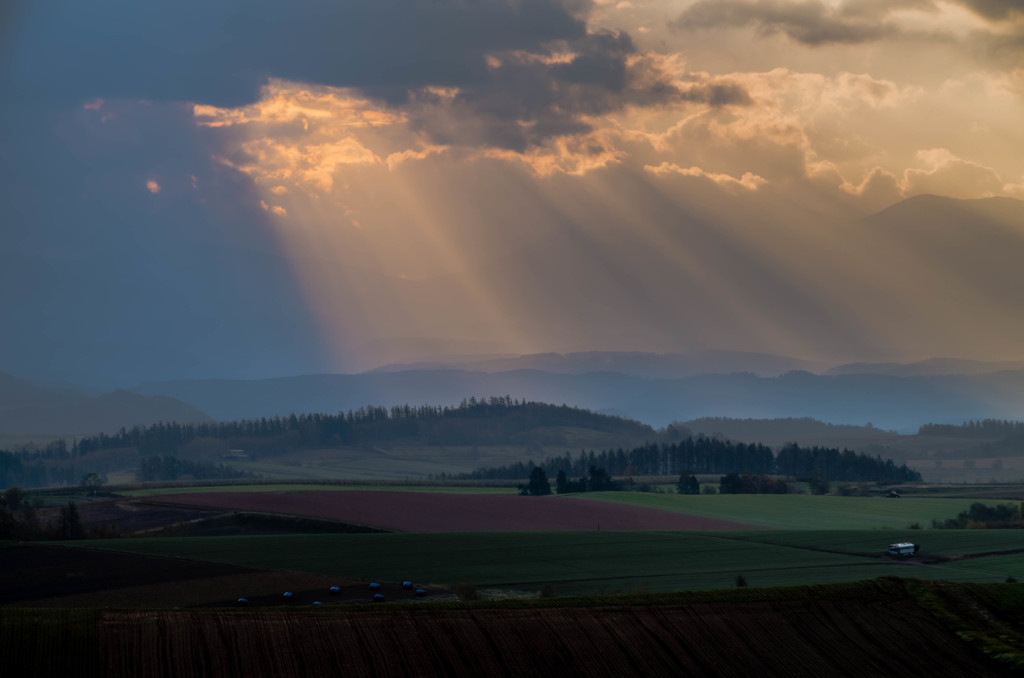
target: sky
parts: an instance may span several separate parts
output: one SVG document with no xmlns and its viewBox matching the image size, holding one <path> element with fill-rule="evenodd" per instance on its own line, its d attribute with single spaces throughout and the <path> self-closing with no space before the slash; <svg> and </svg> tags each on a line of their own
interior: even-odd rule
<svg viewBox="0 0 1024 678">
<path fill-rule="evenodd" d="M 1024 358 L 1024 291 L 1011 269 L 994 268 L 988 258 L 1024 250 L 1022 204 L 1008 202 L 976 233 L 951 232 L 946 211 L 904 210 L 905 221 L 860 220 L 914 196 L 1024 199 L 1024 2 L 1016 0 L 328 0 L 141 3 L 127 0 L 16 2 L 0 11 L 0 370 L 41 379 L 110 385 L 183 377 L 255 377 L 364 370 L 389 361 L 445 355 L 621 350 L 680 352 L 707 348 L 766 352 L 824 361 Z"/>
</svg>

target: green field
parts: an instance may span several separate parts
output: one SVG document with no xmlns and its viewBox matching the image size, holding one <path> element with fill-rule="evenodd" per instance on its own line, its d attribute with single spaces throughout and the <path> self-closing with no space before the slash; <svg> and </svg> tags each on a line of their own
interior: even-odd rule
<svg viewBox="0 0 1024 678">
<path fill-rule="evenodd" d="M 919 545 L 923 557 L 935 557 L 948 558 L 1024 549 L 1024 531 L 1009 529 L 999 530 L 879 530 L 809 531 L 771 531 L 736 533 L 720 533 L 726 536 L 737 534 L 743 539 L 795 548 L 834 551 L 852 555 L 871 556 L 879 553 L 879 542 L 902 541 L 911 541 Z"/>
<path fill-rule="evenodd" d="M 253 461 L 227 461 L 227 466 L 275 479 L 355 479 L 380 481 L 418 479 L 470 472 L 481 467 L 496 467 L 515 463 L 533 457 L 539 463 L 544 457 L 578 453 L 582 449 L 604 449 L 617 447 L 629 442 L 612 434 L 581 429 L 558 428 L 532 430 L 531 444 L 462 446 L 452 445 L 395 445 L 379 444 L 367 447 L 352 447 L 298 450 L 277 456 L 264 455 Z M 632 441 L 639 445 L 644 441 Z"/>
<path fill-rule="evenodd" d="M 976 500 L 947 498 L 916 498 L 891 499 L 880 497 L 845 497 L 830 495 L 684 495 L 663 493 L 616 492 L 600 492 L 575 495 L 580 498 L 614 502 L 786 530 L 906 528 L 915 523 L 929 528 L 932 519 L 953 518 Z"/>
<path fill-rule="evenodd" d="M 1024 581 L 1024 556 L 989 556 L 929 565 L 896 561 L 882 556 L 889 543 L 907 538 L 907 531 L 874 530 L 842 532 L 821 531 L 767 532 L 588 532 L 302 535 L 217 538 L 174 538 L 91 541 L 86 545 L 152 555 L 182 557 L 275 570 L 302 571 L 359 580 L 404 581 L 451 587 L 461 581 L 472 581 L 486 589 L 534 592 L 551 583 L 560 595 L 647 591 L 653 592 L 728 588 L 740 574 L 753 586 L 777 586 L 852 581 L 888 575 L 957 581 L 1001 582 L 1011 575 Z M 1024 549 L 1024 539 L 1018 531 L 928 531 L 922 554 L 929 559 Z"/>
<path fill-rule="evenodd" d="M 260 492 L 292 492 L 326 490 L 333 491 L 357 490 L 364 491 L 421 492 L 456 494 L 513 494 L 517 492 L 514 488 L 507 487 L 465 486 L 421 484 L 399 484 L 349 483 L 270 483 L 227 485 L 156 487 L 118 491 L 117 494 L 126 497 L 145 497 L 169 494 Z"/>
</svg>

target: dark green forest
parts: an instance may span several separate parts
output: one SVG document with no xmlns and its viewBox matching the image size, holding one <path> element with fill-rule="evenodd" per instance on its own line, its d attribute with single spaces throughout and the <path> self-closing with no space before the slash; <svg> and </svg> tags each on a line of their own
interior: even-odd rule
<svg viewBox="0 0 1024 678">
<path fill-rule="evenodd" d="M 775 455 L 769 447 L 759 444 L 746 444 L 699 436 L 667 444 L 649 444 L 626 451 L 622 449 L 549 457 L 538 465 L 533 461 L 492 468 L 484 468 L 458 477 L 469 479 L 513 479 L 529 477 L 534 466 L 540 466 L 548 476 L 555 476 L 560 472 L 570 477 L 585 476 L 591 468 L 605 469 L 612 476 L 634 476 L 679 475 L 684 473 L 723 474 L 780 475 L 808 481 L 818 470 L 831 481 L 852 482 L 904 482 L 921 480 L 920 474 L 904 465 L 897 466 L 891 459 L 884 459 L 837 448 L 810 447 L 802 448 L 795 444 L 787 445 Z"/>
</svg>

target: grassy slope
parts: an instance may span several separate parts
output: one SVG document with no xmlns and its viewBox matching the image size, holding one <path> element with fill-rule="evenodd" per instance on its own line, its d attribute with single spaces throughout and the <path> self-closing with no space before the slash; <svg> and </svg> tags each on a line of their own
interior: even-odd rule
<svg viewBox="0 0 1024 678">
<path fill-rule="evenodd" d="M 888 575 L 957 581 L 1001 582 L 1010 574 L 1024 581 L 1024 558 L 996 556 L 928 565 L 894 561 L 881 556 L 889 542 L 907 538 L 907 531 L 836 531 L 687 533 L 683 532 L 626 533 L 604 532 L 560 533 L 507 533 L 308 535 L 218 538 L 179 538 L 90 541 L 86 545 L 148 554 L 192 558 L 268 569 L 313 572 L 363 580 L 402 581 L 410 578 L 422 584 L 452 585 L 468 579 L 488 588 L 536 591 L 551 582 L 560 594 L 714 589 L 732 586 L 739 573 L 754 587 L 851 581 Z M 923 552 L 929 558 L 991 553 L 1016 548 L 1010 531 L 928 531 Z"/>
<path fill-rule="evenodd" d="M 927 527 L 933 519 L 951 518 L 969 507 L 972 501 L 967 499 L 938 499 L 934 498 L 890 499 L 878 497 L 855 497 L 796 495 L 689 495 L 625 492 L 600 492 L 575 495 L 581 498 L 617 502 L 657 509 L 727 520 L 779 529 L 838 529 L 905 528 L 914 523 Z"/>
</svg>

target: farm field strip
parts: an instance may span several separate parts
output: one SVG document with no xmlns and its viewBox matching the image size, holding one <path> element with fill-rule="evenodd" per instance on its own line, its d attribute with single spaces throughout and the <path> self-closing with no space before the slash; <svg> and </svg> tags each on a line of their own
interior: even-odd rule
<svg viewBox="0 0 1024 678">
<path fill-rule="evenodd" d="M 432 475 L 464 473 L 480 467 L 502 466 L 521 460 L 528 449 L 523 445 L 479 446 L 375 445 L 371 448 L 326 448 L 297 450 L 286 454 L 261 456 L 257 461 L 228 461 L 230 467 L 275 477 L 292 478 L 354 478 L 385 481 L 415 480 Z M 615 447 L 615 438 L 585 436 L 591 440 L 547 449 L 550 454 L 572 453 L 581 449 Z"/>
<path fill-rule="evenodd" d="M 173 494 L 207 494 L 230 493 L 270 492 L 341 491 L 364 491 L 415 492 L 445 494 L 518 494 L 513 488 L 477 486 L 454 486 L 421 484 L 397 485 L 393 484 L 353 483 L 305 483 L 274 482 L 266 483 L 230 485 L 150 488 L 127 490 L 117 493 L 126 497 L 146 497 Z"/>
<path fill-rule="evenodd" d="M 90 544 L 130 552 L 206 560 L 272 570 L 288 570 L 330 574 L 356 580 L 401 581 L 412 578 L 418 582 L 448 586 L 471 580 L 484 587 L 535 591 L 550 583 L 564 593 L 587 593 L 635 590 L 668 591 L 731 586 L 738 573 L 763 586 L 847 581 L 892 574 L 907 576 L 907 563 L 888 560 L 877 549 L 874 556 L 818 551 L 737 538 L 728 533 L 624 533 L 602 532 L 574 533 L 520 533 L 398 534 L 244 537 L 220 539 L 184 538 L 117 540 Z M 982 578 L 957 571 L 955 577 L 981 581 L 1002 581 L 987 575 Z M 932 577 L 919 569 L 915 568 L 915 576 Z"/>
<path fill-rule="evenodd" d="M 915 523 L 927 528 L 933 519 L 952 518 L 969 507 L 974 500 L 959 498 L 915 498 L 892 499 L 877 497 L 846 497 L 831 495 L 684 495 L 665 493 L 615 492 L 597 492 L 577 495 L 581 499 L 606 501 L 745 523 L 782 530 L 905 528 Z"/>
<path fill-rule="evenodd" d="M 965 558 L 927 566 L 946 571 L 948 575 L 942 577 L 957 581 L 963 581 L 955 577 L 964 576 L 979 577 L 971 581 L 987 581 L 981 577 L 986 575 L 994 578 L 989 581 L 1005 581 L 1005 577 L 1012 576 L 1020 581 L 1024 581 L 1024 552 L 1010 555 L 997 555 Z"/>
<path fill-rule="evenodd" d="M 526 497 L 515 494 L 469 494 L 361 491 L 315 491 L 280 493 L 219 493 L 163 495 L 159 502 L 189 507 L 276 513 L 325 518 L 353 524 L 406 532 L 605 530 L 619 531 L 756 529 L 756 526 L 624 504 L 582 501 L 571 496 Z"/>
<path fill-rule="evenodd" d="M 881 554 L 889 543 L 900 541 L 916 542 L 921 548 L 923 558 L 948 558 L 979 554 L 999 554 L 1007 551 L 1024 550 L 1024 535 L 1018 530 L 930 530 L 840 530 L 824 533 L 820 531 L 772 531 L 727 533 L 718 533 L 721 539 L 738 539 L 801 548 L 869 556 Z"/>
</svg>

